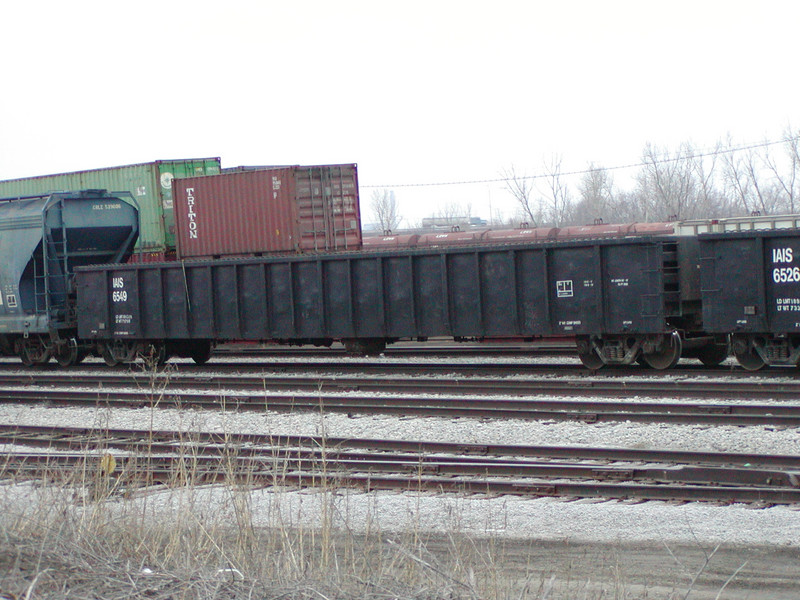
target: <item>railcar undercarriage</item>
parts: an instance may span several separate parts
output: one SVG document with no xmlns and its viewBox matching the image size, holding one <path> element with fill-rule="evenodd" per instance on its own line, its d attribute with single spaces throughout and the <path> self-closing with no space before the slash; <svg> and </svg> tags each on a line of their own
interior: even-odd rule
<svg viewBox="0 0 800 600">
<path fill-rule="evenodd" d="M 723 339 L 707 336 L 699 338 L 685 338 L 678 330 L 662 334 L 591 336 L 577 336 L 576 341 L 578 355 L 585 367 L 593 370 L 612 365 L 629 365 L 636 363 L 658 370 L 673 368 L 681 357 L 698 358 L 705 366 L 716 366 L 723 362 L 729 354 L 727 342 Z"/>
<path fill-rule="evenodd" d="M 731 339 L 732 352 L 741 366 L 747 370 L 752 371 L 759 370 L 767 365 L 786 365 L 795 366 L 800 365 L 800 335 L 745 334 L 732 334 Z"/>
</svg>

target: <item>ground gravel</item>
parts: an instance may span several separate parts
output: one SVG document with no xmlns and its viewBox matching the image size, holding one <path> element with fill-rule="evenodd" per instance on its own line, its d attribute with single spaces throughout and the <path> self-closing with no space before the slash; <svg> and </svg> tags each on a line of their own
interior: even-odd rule
<svg viewBox="0 0 800 600">
<path fill-rule="evenodd" d="M 476 535 L 548 540 L 614 543 L 620 542 L 709 543 L 790 546 L 800 545 L 797 523 L 800 515 L 794 507 L 717 506 L 706 503 L 673 504 L 662 502 L 634 503 L 615 501 L 469 497 L 449 495 L 341 491 L 337 492 L 256 490 L 247 493 L 255 525 L 273 525 L 276 516 L 283 524 L 314 528 L 323 516 L 334 519 L 334 524 L 355 532 L 366 527 L 379 527 L 384 531 L 405 531 L 410 527 L 443 532 L 454 530 Z M 15 405 L 0 406 L 0 422 L 8 424 L 47 425 L 106 428 L 171 429 L 236 433 L 283 434 L 503 444 L 575 445 L 623 448 L 797 454 L 800 449 L 800 429 L 764 427 L 718 427 L 664 424 L 543 422 L 429 418 L 401 418 L 390 416 L 323 414 L 237 413 L 190 409 L 62 408 Z M 168 491 L 126 501 L 126 511 L 141 502 L 141 509 L 164 515 L 186 504 L 186 491 Z M 222 511 L 230 501 L 229 492 L 212 487 L 194 491 L 191 505 L 215 506 Z M 5 507 L 36 500 L 36 494 L 27 486 L 2 486 L 0 499 Z"/>
</svg>

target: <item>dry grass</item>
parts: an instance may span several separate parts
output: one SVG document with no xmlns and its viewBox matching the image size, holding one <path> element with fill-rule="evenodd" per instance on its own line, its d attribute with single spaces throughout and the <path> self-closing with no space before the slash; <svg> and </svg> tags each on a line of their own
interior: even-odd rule
<svg viewBox="0 0 800 600">
<path fill-rule="evenodd" d="M 223 487 L 229 501 L 210 509 L 207 495 L 186 490 L 156 494 L 131 505 L 130 501 L 97 500 L 89 495 L 76 494 L 74 484 L 66 487 L 13 486 L 14 492 L 25 492 L 26 504 L 12 499 L 12 488 L 6 488 L 4 527 L 0 536 L 0 590 L 17 598 L 104 598 L 195 599 L 254 598 L 506 598 L 517 585 L 510 581 L 499 583 L 502 551 L 461 537 L 428 536 L 417 530 L 397 535 L 383 535 L 375 524 L 367 524 L 367 533 L 356 533 L 321 522 L 317 529 L 286 525 L 278 506 L 273 509 L 274 524 L 264 527 L 254 525 L 249 492 Z M 334 502 L 323 493 L 313 495 L 335 511 Z M 275 491 L 275 501 L 280 504 L 282 492 Z"/>
<path fill-rule="evenodd" d="M 271 599 L 333 599 L 360 598 L 366 600 L 584 599 L 687 598 L 695 580 L 657 593 L 647 586 L 629 584 L 617 561 L 589 556 L 578 558 L 574 565 L 558 565 L 549 549 L 500 537 L 489 532 L 480 538 L 465 535 L 457 499 L 443 533 L 426 532 L 421 506 L 410 502 L 404 531 L 382 531 L 379 496 L 321 488 L 293 494 L 277 485 L 257 490 L 226 456 L 228 481 L 213 485 L 197 485 L 189 444 L 170 484 L 141 489 L 134 473 L 103 474 L 98 453 L 87 451 L 86 465 L 65 477 L 50 473 L 38 481 L 0 484 L 0 599 L 148 599 L 152 600 Z M 274 461 L 275 484 L 280 484 L 282 463 Z M 498 523 L 487 523 L 488 531 Z"/>
<path fill-rule="evenodd" d="M 272 486 L 265 491 L 235 460 L 237 448 L 230 446 L 220 459 L 226 481 L 213 485 L 201 484 L 191 432 L 176 448 L 177 460 L 167 484 L 154 484 L 142 466 L 152 454 L 146 450 L 137 462 L 120 463 L 109 476 L 100 430 L 96 442 L 85 450 L 85 463 L 67 473 L 47 468 L 35 482 L 16 482 L 0 469 L 0 525 L 0 591 L 13 599 L 115 599 L 132 598 L 173 600 L 306 598 L 433 599 L 567 598 L 555 594 L 553 577 L 520 559 L 502 538 L 473 539 L 462 534 L 458 509 L 452 512 L 447 534 L 430 534 L 424 527 L 419 504 L 404 516 L 410 525 L 400 533 L 381 530 L 378 501 L 369 507 L 349 505 L 354 493 L 320 487 L 301 494 L 301 500 L 281 486 L 287 463 L 271 456 Z M 626 598 L 625 594 L 595 595 L 584 588 L 582 598 Z M 315 467 L 320 476 L 330 474 L 324 454 Z"/>
</svg>

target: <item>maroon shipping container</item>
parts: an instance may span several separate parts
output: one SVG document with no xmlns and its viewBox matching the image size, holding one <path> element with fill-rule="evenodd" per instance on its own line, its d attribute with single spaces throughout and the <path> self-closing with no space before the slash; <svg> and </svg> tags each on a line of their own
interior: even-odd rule
<svg viewBox="0 0 800 600">
<path fill-rule="evenodd" d="M 355 164 L 283 167 L 240 171 L 211 176 L 176 179 L 172 182 L 175 211 L 178 258 L 256 255 L 284 252 L 323 252 L 361 249 L 361 232 L 357 168 Z"/>
</svg>

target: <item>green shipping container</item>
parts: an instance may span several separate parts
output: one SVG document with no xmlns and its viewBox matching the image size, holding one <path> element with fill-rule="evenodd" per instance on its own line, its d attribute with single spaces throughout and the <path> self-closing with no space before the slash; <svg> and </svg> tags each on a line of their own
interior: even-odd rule
<svg viewBox="0 0 800 600">
<path fill-rule="evenodd" d="M 175 225 L 172 194 L 172 179 L 206 175 L 220 174 L 220 158 L 202 158 L 196 159 L 162 160 L 147 163 L 0 181 L 0 198 L 5 198 L 44 194 L 55 191 L 73 191 L 89 189 L 105 189 L 111 192 L 128 191 L 133 195 L 139 205 L 140 217 L 140 235 L 136 249 L 146 254 L 149 258 L 159 260 L 175 250 Z"/>
</svg>

